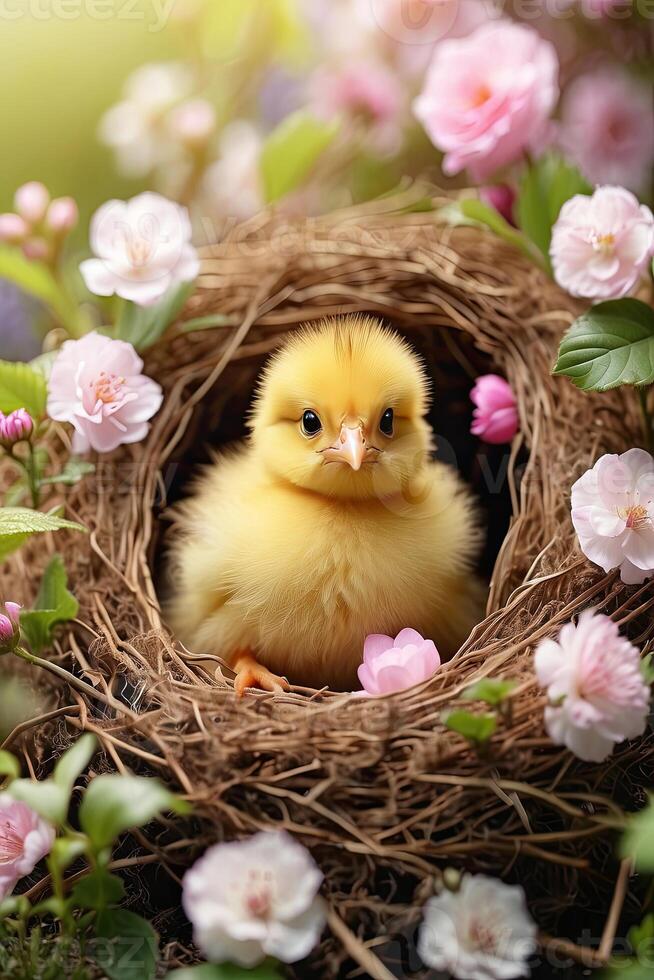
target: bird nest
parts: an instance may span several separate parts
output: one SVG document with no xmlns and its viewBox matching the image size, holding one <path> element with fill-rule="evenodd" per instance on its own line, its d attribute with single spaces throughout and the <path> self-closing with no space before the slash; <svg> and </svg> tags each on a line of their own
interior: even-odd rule
<svg viewBox="0 0 654 980">
<path fill-rule="evenodd" d="M 87 525 L 90 535 L 57 538 L 80 606 L 79 618 L 58 642 L 56 663 L 88 687 L 62 682 L 37 740 L 44 765 L 53 745 L 84 729 L 98 734 L 109 766 L 159 774 L 194 802 L 193 827 L 167 826 L 139 842 L 176 877 L 208 843 L 247 835 L 262 829 L 287 828 L 310 848 L 324 873 L 330 926 L 312 969 L 325 978 L 355 973 L 384 978 L 418 968 L 412 950 L 421 907 L 447 866 L 491 873 L 524 884 L 548 953 L 596 964 L 606 958 L 628 895 L 628 867 L 615 861 L 612 834 L 624 810 L 639 807 L 651 777 L 652 741 L 644 740 L 622 747 L 606 765 L 581 764 L 547 739 L 542 723 L 545 700 L 532 671 L 534 645 L 590 605 L 610 613 L 639 646 L 652 642 L 654 587 L 627 588 L 613 575 L 603 576 L 580 555 L 570 518 L 569 487 L 603 452 L 622 452 L 638 441 L 638 419 L 626 394 L 588 395 L 550 374 L 559 338 L 578 310 L 536 267 L 494 236 L 472 227 L 448 228 L 404 198 L 303 221 L 262 218 L 231 230 L 223 242 L 205 250 L 203 275 L 185 319 L 220 314 L 212 329 L 175 328 L 147 355 L 146 371 L 163 385 L 166 399 L 146 442 L 99 459 L 97 471 L 66 495 L 67 515 Z M 259 693 L 237 700 L 229 670 L 220 659 L 184 649 L 168 631 L 162 611 L 166 514 L 207 447 L 237 438 L 259 368 L 289 330 L 327 314 L 376 313 L 409 337 L 427 360 L 441 410 L 451 380 L 494 369 L 507 377 L 517 395 L 522 429 L 500 468 L 489 475 L 477 460 L 470 473 L 485 482 L 489 521 L 503 521 L 497 500 L 507 501 L 511 514 L 492 567 L 487 613 L 458 654 L 422 687 L 372 701 L 301 688 L 279 697 Z M 443 712 L 462 705 L 463 690 L 484 676 L 511 678 L 518 683 L 491 741 L 481 751 L 443 725 Z M 47 558 L 42 545 L 25 547 L 5 568 L 6 595 L 21 577 L 27 591 Z M 66 453 L 66 433 L 59 431 L 51 452 Z"/>
</svg>

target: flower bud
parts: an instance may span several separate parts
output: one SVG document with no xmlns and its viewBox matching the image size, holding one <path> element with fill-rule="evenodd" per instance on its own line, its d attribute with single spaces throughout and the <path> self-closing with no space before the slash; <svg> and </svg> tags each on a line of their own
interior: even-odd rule
<svg viewBox="0 0 654 980">
<path fill-rule="evenodd" d="M 0 241 L 11 244 L 19 244 L 26 238 L 29 233 L 29 226 L 21 216 L 13 213 L 0 214 Z"/>
<path fill-rule="evenodd" d="M 32 418 L 25 408 L 21 408 L 16 410 L 9 415 L 0 417 L 0 445 L 6 449 L 10 449 L 16 444 L 22 441 L 27 441 L 31 438 L 34 427 L 34 423 Z"/>
<path fill-rule="evenodd" d="M 62 197 L 52 201 L 48 209 L 46 217 L 46 225 L 52 232 L 59 236 L 65 235 L 75 227 L 78 221 L 79 215 L 77 204 L 72 197 Z"/>
<path fill-rule="evenodd" d="M 22 248 L 25 257 L 34 261 L 44 261 L 48 259 L 50 255 L 50 247 L 46 241 L 40 237 L 33 237 L 24 242 Z"/>
<path fill-rule="evenodd" d="M 514 211 L 516 200 L 516 194 L 513 188 L 506 184 L 499 184 L 482 187 L 479 192 L 480 199 L 486 204 L 493 208 L 510 224 L 516 226 Z"/>
<path fill-rule="evenodd" d="M 26 222 L 33 225 L 39 223 L 44 219 L 50 199 L 49 192 L 42 182 L 32 181 L 23 185 L 16 191 L 14 201 L 16 210 L 20 216 L 24 218 Z"/>
<path fill-rule="evenodd" d="M 169 129 L 172 136 L 191 148 L 203 146 L 210 138 L 215 131 L 216 123 L 216 113 L 211 103 L 204 99 L 196 99 L 185 102 L 171 112 L 168 123 Z"/>
<path fill-rule="evenodd" d="M 448 891 L 455 892 L 459 890 L 461 883 L 461 874 L 459 870 L 449 867 L 444 870 L 443 875 L 443 884 Z"/>
<path fill-rule="evenodd" d="M 19 618 L 21 606 L 13 602 L 8 602 L 4 604 L 5 613 L 0 613 L 0 655 L 13 652 L 18 645 L 20 638 L 20 625 Z"/>
</svg>

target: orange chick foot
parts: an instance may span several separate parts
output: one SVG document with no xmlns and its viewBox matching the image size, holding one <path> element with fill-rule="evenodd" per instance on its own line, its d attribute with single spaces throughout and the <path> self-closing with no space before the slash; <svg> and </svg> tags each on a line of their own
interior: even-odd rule
<svg viewBox="0 0 654 980">
<path fill-rule="evenodd" d="M 279 677 L 257 662 L 254 656 L 247 654 L 241 654 L 234 663 L 234 669 L 236 673 L 235 684 L 235 691 L 239 698 L 243 697 L 247 688 L 258 688 L 276 694 L 281 694 L 291 688 L 286 678 Z"/>
</svg>

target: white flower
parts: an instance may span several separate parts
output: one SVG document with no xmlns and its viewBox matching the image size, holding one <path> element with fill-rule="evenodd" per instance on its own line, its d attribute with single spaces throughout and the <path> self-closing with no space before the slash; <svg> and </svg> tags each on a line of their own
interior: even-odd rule
<svg viewBox="0 0 654 980">
<path fill-rule="evenodd" d="M 255 126 L 244 120 L 237 120 L 227 125 L 221 133 L 219 145 L 219 159 L 208 168 L 203 181 L 202 194 L 209 211 L 221 217 L 229 217 L 239 220 L 245 220 L 260 211 L 265 205 L 263 184 L 260 168 L 260 158 L 263 142 L 261 135 Z"/>
<path fill-rule="evenodd" d="M 445 891 L 427 901 L 418 941 L 418 953 L 425 964 L 438 971 L 447 971 L 460 980 L 508 980 L 529 976 L 528 960 L 536 948 L 536 927 L 527 910 L 524 892 L 520 886 L 508 886 L 501 881 L 487 876 L 464 874 L 457 892 Z"/>
<path fill-rule="evenodd" d="M 583 553 L 607 572 L 619 567 L 622 581 L 628 584 L 640 584 L 654 574 L 654 460 L 648 452 L 634 448 L 620 455 L 606 454 L 573 485 L 571 493 L 572 519 Z"/>
<path fill-rule="evenodd" d="M 546 687 L 550 703 L 545 712 L 545 721 L 548 734 L 555 744 L 564 745 L 584 761 L 600 762 L 608 758 L 616 744 L 643 734 L 649 711 L 650 691 L 640 671 L 640 651 L 620 634 L 618 627 L 608 616 L 588 610 L 581 614 L 577 625 L 571 622 L 561 629 L 557 641 L 546 639 L 540 642 L 535 653 L 535 669 L 540 684 Z"/>
<path fill-rule="evenodd" d="M 172 287 L 195 279 L 199 271 L 199 261 L 197 253 L 191 242 L 191 227 L 187 209 L 155 193 L 144 193 L 126 202 L 112 200 L 102 205 L 93 217 L 91 225 L 91 247 L 97 257 L 81 263 L 80 270 L 89 290 L 98 295 L 106 296 L 115 294 L 143 306 L 155 304 Z"/>
<path fill-rule="evenodd" d="M 195 940 L 209 961 L 218 963 L 229 961 L 251 968 L 269 955 L 289 964 L 303 959 L 317 943 L 325 925 L 324 907 L 318 893 L 323 877 L 307 850 L 285 832 L 262 832 L 244 841 L 218 844 L 210 848 L 185 875 L 183 883 L 183 907 L 194 928 Z"/>
</svg>

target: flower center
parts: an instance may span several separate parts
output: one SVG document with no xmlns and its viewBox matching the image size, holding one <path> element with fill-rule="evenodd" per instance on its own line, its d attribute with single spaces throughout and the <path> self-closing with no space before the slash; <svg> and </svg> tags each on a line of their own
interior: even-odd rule
<svg viewBox="0 0 654 980">
<path fill-rule="evenodd" d="M 105 404 L 115 402 L 120 396 L 122 388 L 125 382 L 125 378 L 121 377 L 102 371 L 94 382 L 89 382 L 89 387 L 94 391 L 96 399 Z"/>
<path fill-rule="evenodd" d="M 600 234 L 596 232 L 592 232 L 590 240 L 591 244 L 594 250 L 605 256 L 612 255 L 615 247 L 615 237 L 613 233 Z"/>
<path fill-rule="evenodd" d="M 497 938 L 493 930 L 478 919 L 473 919 L 470 924 L 468 938 L 471 947 L 487 953 L 492 953 L 496 948 L 497 942 Z"/>
<path fill-rule="evenodd" d="M 16 860 L 23 853 L 23 843 L 21 838 L 12 827 L 10 823 L 0 824 L 0 864 L 10 863 Z"/>
<path fill-rule="evenodd" d="M 486 83 L 481 83 L 474 92 L 471 101 L 471 108 L 478 108 L 487 102 L 492 96 L 492 91 Z"/>
<path fill-rule="evenodd" d="M 245 898 L 245 906 L 250 915 L 263 919 L 267 918 L 272 908 L 273 900 L 272 875 L 270 871 L 261 872 L 257 869 L 253 869 L 249 872 Z"/>
<path fill-rule="evenodd" d="M 142 236 L 128 234 L 126 237 L 126 246 L 128 258 L 131 265 L 135 267 L 146 267 L 149 261 L 152 253 L 152 242 Z"/>
<path fill-rule="evenodd" d="M 639 530 L 651 524 L 651 519 L 647 508 L 643 505 L 636 505 L 626 508 L 618 508 L 618 513 L 621 518 L 625 520 L 627 529 L 634 530 Z"/>
</svg>

